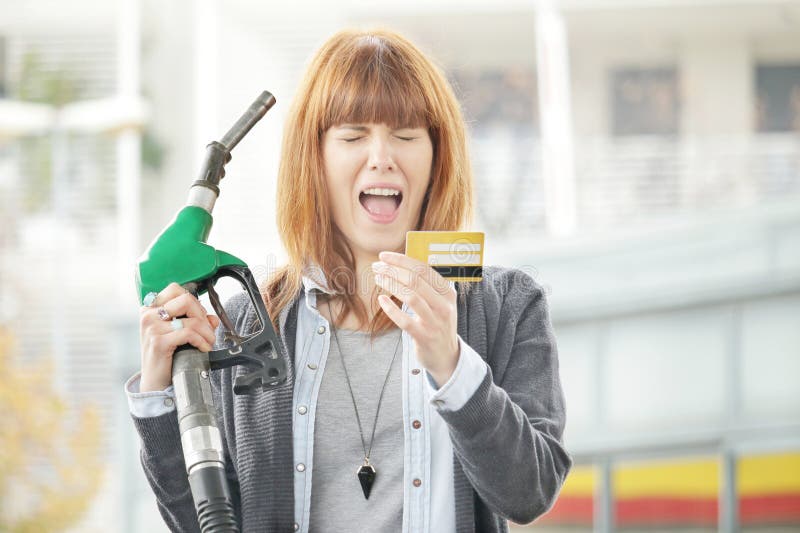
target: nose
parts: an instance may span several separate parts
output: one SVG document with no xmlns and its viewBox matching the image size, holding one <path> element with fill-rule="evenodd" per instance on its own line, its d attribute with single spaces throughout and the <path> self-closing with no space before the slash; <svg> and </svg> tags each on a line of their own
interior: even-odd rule
<svg viewBox="0 0 800 533">
<path fill-rule="evenodd" d="M 388 172 L 392 172 L 396 169 L 396 165 L 393 160 L 393 156 L 389 142 L 377 135 L 370 144 L 370 150 L 368 160 L 368 167 L 370 171 L 375 171 L 381 173 Z"/>
</svg>

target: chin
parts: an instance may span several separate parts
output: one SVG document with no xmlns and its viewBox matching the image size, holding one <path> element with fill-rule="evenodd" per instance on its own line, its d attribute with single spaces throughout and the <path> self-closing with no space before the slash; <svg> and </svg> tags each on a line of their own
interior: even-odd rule
<svg viewBox="0 0 800 533">
<path fill-rule="evenodd" d="M 376 256 L 382 251 L 404 251 L 405 235 L 405 230 L 390 234 L 371 239 L 366 239 L 356 245 L 368 254 Z"/>
</svg>

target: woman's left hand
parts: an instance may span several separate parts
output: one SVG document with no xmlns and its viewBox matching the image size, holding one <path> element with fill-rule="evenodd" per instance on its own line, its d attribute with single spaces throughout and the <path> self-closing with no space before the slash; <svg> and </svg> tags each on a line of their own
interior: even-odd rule
<svg viewBox="0 0 800 533">
<path fill-rule="evenodd" d="M 378 301 L 384 311 L 397 326 L 411 335 L 414 340 L 417 357 L 439 386 L 443 385 L 450 377 L 455 369 L 458 361 L 460 350 L 457 331 L 457 293 L 447 280 L 428 265 L 403 254 L 384 251 L 379 254 L 381 261 L 372 263 L 376 284 L 408 305 L 416 313 L 415 317 L 409 316 L 394 304 L 387 295 L 379 295 Z"/>
</svg>

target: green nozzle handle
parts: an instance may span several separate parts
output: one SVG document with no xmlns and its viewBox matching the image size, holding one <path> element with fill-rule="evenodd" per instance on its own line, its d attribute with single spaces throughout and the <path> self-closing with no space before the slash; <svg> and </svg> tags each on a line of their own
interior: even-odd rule
<svg viewBox="0 0 800 533">
<path fill-rule="evenodd" d="M 158 235 L 145 253 L 139 260 L 136 272 L 136 282 L 140 303 L 149 292 L 159 292 L 173 281 L 183 285 L 208 279 L 214 276 L 220 268 L 227 266 L 247 266 L 244 261 L 228 253 L 216 249 L 205 243 L 213 223 L 212 216 L 204 209 L 193 206 L 186 206 L 180 211 L 169 225 Z"/>
</svg>

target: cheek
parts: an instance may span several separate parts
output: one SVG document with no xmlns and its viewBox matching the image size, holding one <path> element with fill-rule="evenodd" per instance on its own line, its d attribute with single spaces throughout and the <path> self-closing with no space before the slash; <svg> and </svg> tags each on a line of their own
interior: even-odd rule
<svg viewBox="0 0 800 533">
<path fill-rule="evenodd" d="M 359 167 L 358 165 L 357 154 L 353 154 L 342 150 L 334 149 L 329 149 L 325 151 L 323 158 L 323 163 L 328 183 L 336 187 L 340 188 L 349 184 L 353 184 Z"/>
<path fill-rule="evenodd" d="M 328 191 L 328 205 L 332 217 L 339 227 L 346 222 L 350 217 L 350 212 L 353 206 L 352 198 L 353 180 L 352 178 L 353 174 L 347 166 L 347 162 L 338 160 L 336 157 L 326 157 L 324 162 L 325 178 Z"/>
<path fill-rule="evenodd" d="M 346 162 L 336 150 L 326 149 L 323 154 L 323 165 L 327 187 L 331 198 L 340 199 L 342 195 L 347 194 L 346 185 L 348 177 L 348 171 Z"/>
<path fill-rule="evenodd" d="M 412 159 L 412 171 L 415 188 L 419 193 L 418 197 L 420 201 L 424 195 L 425 191 L 428 187 L 432 171 L 432 167 L 433 157 L 432 148 L 430 145 L 419 150 Z"/>
<path fill-rule="evenodd" d="M 326 175 L 329 201 L 329 206 L 332 213 L 337 214 L 341 213 L 350 208 L 349 195 L 349 189 L 341 180 L 341 176 L 328 172 Z"/>
<path fill-rule="evenodd" d="M 353 185 L 352 174 L 342 167 L 335 167 L 330 169 L 326 169 L 326 180 L 331 207 L 335 211 L 343 211 L 350 208 L 352 201 L 352 195 Z"/>
</svg>

